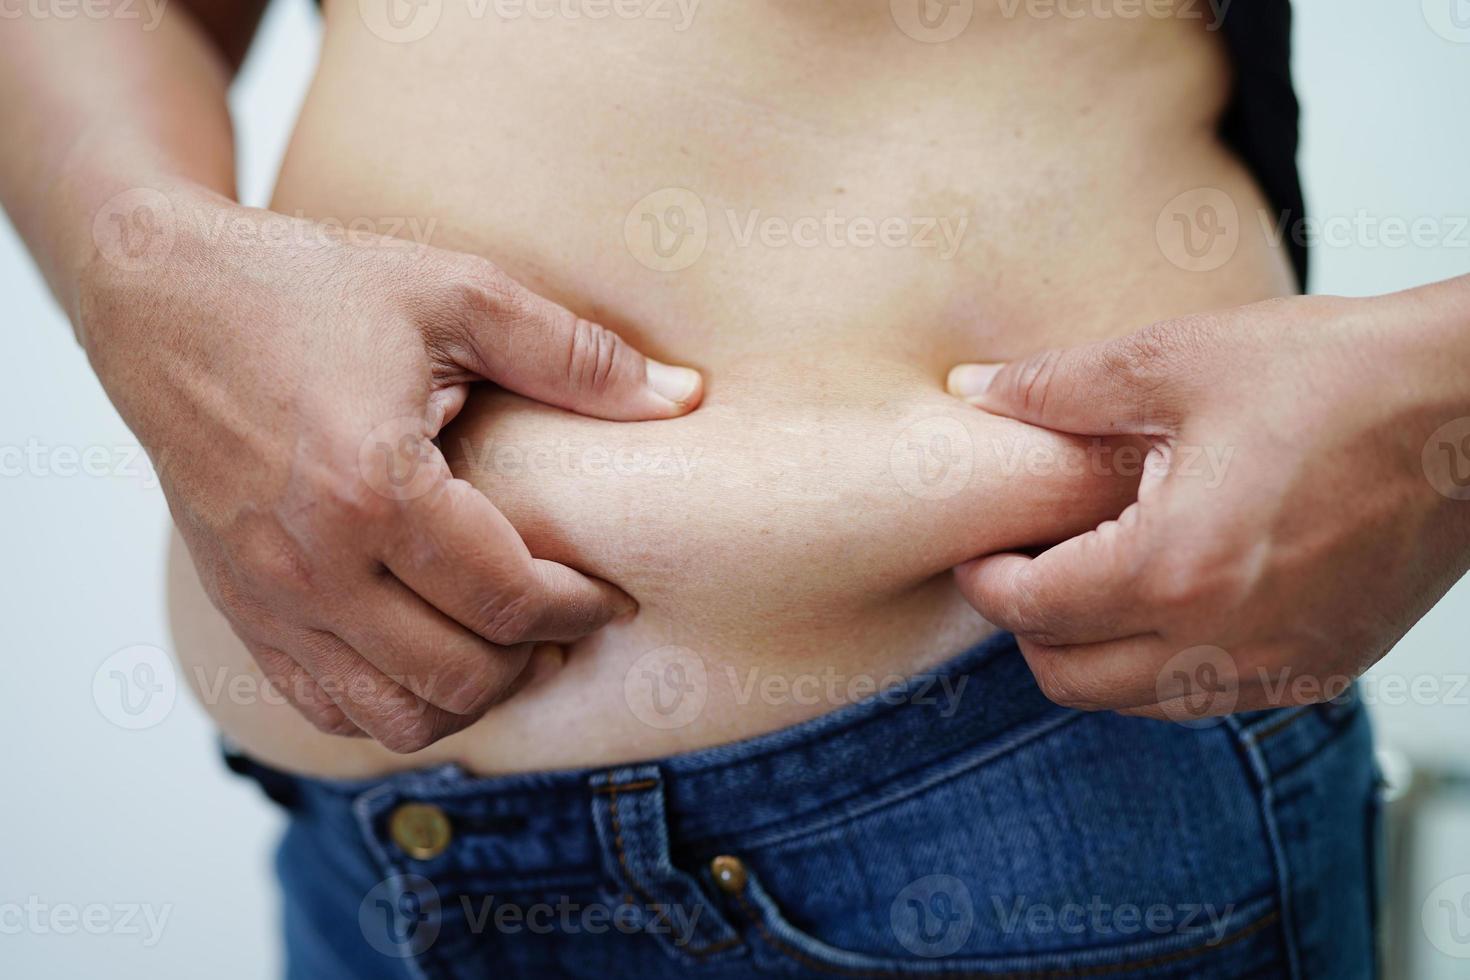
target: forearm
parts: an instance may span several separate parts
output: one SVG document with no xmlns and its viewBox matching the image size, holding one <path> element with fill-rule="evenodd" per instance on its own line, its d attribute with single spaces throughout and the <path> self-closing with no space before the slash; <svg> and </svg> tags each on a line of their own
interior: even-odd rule
<svg viewBox="0 0 1470 980">
<path fill-rule="evenodd" d="M 150 187 L 168 192 L 198 189 L 234 196 L 233 142 L 226 98 L 232 68 L 190 13 L 169 3 L 154 30 L 144 30 L 145 18 L 0 18 L 0 128 L 8 134 L 0 153 L 0 199 L 67 314 L 78 323 L 78 280 L 98 252 L 93 232 L 94 217 L 111 197 L 133 188 Z"/>
<path fill-rule="evenodd" d="M 1379 301 L 1386 304 L 1402 304 L 1402 322 L 1412 326 L 1400 340 L 1400 347 L 1412 342 L 1426 362 L 1432 361 L 1441 368 L 1438 372 L 1458 394 L 1470 413 L 1470 372 L 1465 369 L 1470 363 L 1470 275 L 1466 275 L 1384 297 Z"/>
<path fill-rule="evenodd" d="M 1387 420 L 1399 415 L 1406 436 L 1425 436 L 1418 427 L 1435 426 L 1470 417 L 1470 282 L 1468 275 L 1366 301 L 1364 321 L 1374 333 L 1370 356 L 1376 365 L 1372 400 L 1382 403 Z M 1470 512 L 1470 502 L 1457 509 Z"/>
<path fill-rule="evenodd" d="M 1379 446 L 1387 467 L 1381 470 L 1368 469 L 1365 462 L 1356 477 L 1363 485 L 1384 484 L 1390 473 L 1400 473 L 1401 501 L 1421 515 L 1417 537 L 1424 549 L 1440 553 L 1453 565 L 1451 582 L 1470 568 L 1470 370 L 1470 275 L 1365 300 L 1348 301 L 1352 311 L 1333 325 L 1359 334 L 1356 351 L 1361 360 L 1360 369 L 1337 386 L 1343 415 L 1360 417 L 1362 436 Z"/>
</svg>

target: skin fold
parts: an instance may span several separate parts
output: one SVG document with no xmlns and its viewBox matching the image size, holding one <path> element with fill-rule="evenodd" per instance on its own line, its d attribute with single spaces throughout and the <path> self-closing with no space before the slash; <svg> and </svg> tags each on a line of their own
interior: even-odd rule
<svg viewBox="0 0 1470 980">
<path fill-rule="evenodd" d="M 259 756 L 289 768 L 347 776 L 452 759 L 482 772 L 594 764 L 651 756 L 757 734 L 838 708 L 854 690 L 935 664 L 991 632 L 946 571 L 974 556 L 1050 544 L 1118 515 L 1135 496 L 1142 460 L 1136 442 L 1070 437 L 980 412 L 943 391 L 947 368 L 963 360 L 1014 358 L 1050 345 L 1121 335 L 1140 325 L 1195 310 L 1222 309 L 1292 291 L 1285 255 L 1252 225 L 1226 268 L 1203 274 L 1178 267 L 1158 245 L 1155 219 L 1173 196 L 1209 185 L 1265 209 L 1249 177 L 1213 135 L 1229 80 L 1219 40 L 1194 21 L 1016 24 L 1000 18 L 949 46 L 922 46 L 895 29 L 884 4 L 823 17 L 772 4 L 710 6 L 686 32 L 638 21 L 482 22 L 447 4 L 439 27 L 415 45 L 384 43 L 345 4 L 329 8 L 323 61 L 285 162 L 273 208 L 312 220 L 414 219 L 397 234 L 484 257 L 539 294 L 608 326 L 653 357 L 697 367 L 706 377 L 701 407 L 680 418 L 634 424 L 593 419 L 482 384 L 438 441 L 453 472 L 493 500 L 535 554 L 616 584 L 639 603 L 638 615 L 541 654 L 535 678 L 467 730 L 411 756 L 316 734 L 287 707 L 209 694 L 219 673 L 249 675 L 251 662 L 208 606 L 177 551 L 171 591 L 180 659 L 223 729 Z M 626 229 L 641 200 L 669 187 L 704 209 L 707 242 L 691 265 L 669 270 Z M 703 664 L 700 711 L 674 728 L 649 723 L 636 704 L 648 658 L 675 646 Z M 862 246 L 827 217 L 948 221 L 957 245 Z M 496 93 L 489 100 L 426 96 L 464 90 Z M 818 694 L 791 695 L 806 680 Z"/>
</svg>

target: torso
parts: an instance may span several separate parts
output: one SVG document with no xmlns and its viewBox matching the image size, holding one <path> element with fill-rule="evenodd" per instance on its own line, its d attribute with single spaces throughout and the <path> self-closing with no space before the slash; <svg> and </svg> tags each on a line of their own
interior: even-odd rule
<svg viewBox="0 0 1470 980">
<path fill-rule="evenodd" d="M 954 654 L 991 630 L 955 593 L 946 569 L 980 553 L 1044 543 L 1117 513 L 1132 491 L 1128 473 L 1057 470 L 1055 452 L 1088 445 L 975 411 L 942 392 L 947 367 L 1116 335 L 1177 314 L 1227 307 L 1293 291 L 1287 260 L 1254 217 L 1268 207 L 1248 174 L 1214 136 L 1230 83 L 1223 47 L 1198 19 L 1029 18 L 994 0 L 979 0 L 966 30 L 946 43 L 920 43 L 897 28 L 887 0 L 800 4 L 705 0 L 684 30 L 656 18 L 510 18 L 445 0 L 436 28 L 415 43 L 386 43 L 367 29 L 355 1 L 330 5 L 322 63 L 280 178 L 274 208 L 342 221 L 412 219 L 435 245 L 485 254 L 526 285 L 619 331 L 649 354 L 705 372 L 706 404 L 683 420 L 628 425 L 584 419 L 501 392 L 479 391 L 443 442 L 459 472 L 493 497 L 538 553 L 617 583 L 640 600 L 640 614 L 570 648 L 565 669 L 416 757 L 318 734 L 286 706 L 213 697 L 208 706 L 226 733 L 269 763 L 323 775 L 354 776 L 448 760 L 485 772 L 610 763 L 729 741 L 794 723 Z M 254 668 L 205 598 L 176 542 L 171 591 L 180 659 L 195 686 Z M 1219 269 L 1192 271 L 1156 228 L 1170 200 L 1201 187 L 1222 190 L 1239 208 L 1239 245 Z M 695 683 L 703 670 L 700 711 L 651 702 L 659 677 Z M 681 219 L 708 238 L 676 238 Z M 661 252 L 649 232 L 662 219 Z"/>
</svg>

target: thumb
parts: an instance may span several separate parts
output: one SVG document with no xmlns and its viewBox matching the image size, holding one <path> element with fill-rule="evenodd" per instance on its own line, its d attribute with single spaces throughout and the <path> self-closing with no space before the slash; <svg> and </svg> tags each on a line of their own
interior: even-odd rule
<svg viewBox="0 0 1470 980">
<path fill-rule="evenodd" d="M 1177 430 L 1181 400 L 1164 347 L 1135 335 L 1076 348 L 1047 350 L 1007 364 L 960 364 L 950 371 L 947 384 L 949 393 L 989 412 L 1058 431 L 1095 436 L 1130 434 L 1165 436 Z"/>
<path fill-rule="evenodd" d="M 457 310 L 446 319 L 448 336 L 434 338 L 442 353 L 462 368 L 527 397 L 583 414 L 611 420 L 645 420 L 681 416 L 697 406 L 702 396 L 702 377 L 692 369 L 668 365 L 648 358 L 606 327 L 581 317 L 520 285 L 489 263 L 476 266 L 456 293 Z"/>
</svg>

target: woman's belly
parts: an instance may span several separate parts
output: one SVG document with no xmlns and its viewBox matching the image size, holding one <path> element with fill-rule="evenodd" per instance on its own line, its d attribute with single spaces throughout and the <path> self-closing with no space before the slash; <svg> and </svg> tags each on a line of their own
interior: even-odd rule
<svg viewBox="0 0 1470 980">
<path fill-rule="evenodd" d="M 649 354 L 705 372 L 706 402 L 687 418 L 631 425 L 584 418 L 485 387 L 441 440 L 456 472 L 492 497 L 537 553 L 617 583 L 640 601 L 639 615 L 567 648 L 564 665 L 463 732 L 414 757 L 395 757 L 371 743 L 322 737 L 272 697 L 233 697 L 219 679 L 259 675 L 207 602 L 178 546 L 171 587 L 180 659 L 222 729 L 258 756 L 285 767 L 344 777 L 453 759 L 483 772 L 610 763 L 729 741 L 818 715 L 955 653 L 990 630 L 955 592 L 946 570 L 974 555 L 1051 543 L 1116 514 L 1131 498 L 1140 465 L 1134 448 L 1065 437 L 978 412 L 942 393 L 947 367 L 1117 334 L 1181 313 L 1229 306 L 1291 291 L 1283 255 L 1247 220 L 1231 260 L 1203 274 L 1174 265 L 1158 219 L 1175 196 L 1195 188 L 1223 189 L 1246 215 L 1264 205 L 1248 177 L 1211 135 L 1227 80 L 1216 44 L 1192 21 L 1006 21 L 981 4 L 972 32 L 944 45 L 920 45 L 895 28 L 886 4 L 707 4 L 685 32 L 636 21 L 481 19 L 446 2 L 438 29 L 414 44 L 383 43 L 343 4 L 330 9 L 323 64 L 280 179 L 276 208 L 344 222 L 393 222 L 439 246 L 484 253 L 529 286 L 621 332 Z"/>
</svg>

